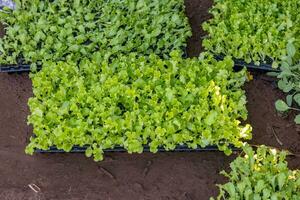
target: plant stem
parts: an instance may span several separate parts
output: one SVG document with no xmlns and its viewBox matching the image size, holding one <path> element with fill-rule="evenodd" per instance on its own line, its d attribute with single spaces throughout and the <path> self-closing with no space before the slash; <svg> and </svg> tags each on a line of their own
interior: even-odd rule
<svg viewBox="0 0 300 200">
<path fill-rule="evenodd" d="M 292 107 L 290 107 L 291 110 L 300 111 L 300 109 Z"/>
</svg>

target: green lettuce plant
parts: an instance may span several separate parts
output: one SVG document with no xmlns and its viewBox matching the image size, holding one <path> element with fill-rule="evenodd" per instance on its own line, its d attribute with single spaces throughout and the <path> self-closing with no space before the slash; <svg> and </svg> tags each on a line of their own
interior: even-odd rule
<svg viewBox="0 0 300 200">
<path fill-rule="evenodd" d="M 94 156 L 95 160 L 103 160 L 103 150 L 117 146 L 123 146 L 130 154 L 135 152 L 142 153 L 144 145 L 150 145 L 150 152 L 156 152 L 159 146 L 172 151 L 177 145 L 186 144 L 191 148 L 204 147 L 211 145 L 217 145 L 219 149 L 227 154 L 231 154 L 230 143 L 240 148 L 243 140 L 251 138 L 251 127 L 247 125 L 242 125 L 240 121 L 247 119 L 246 100 L 245 92 L 241 89 L 246 79 L 246 70 L 237 73 L 233 71 L 233 61 L 228 56 L 224 61 L 218 62 L 209 54 L 202 54 L 200 58 L 184 59 L 179 51 L 173 51 L 168 59 L 164 60 L 153 54 L 148 57 L 131 54 L 110 61 L 109 55 L 103 56 L 99 53 L 95 53 L 91 60 L 83 59 L 78 66 L 75 62 L 46 62 L 40 72 L 31 75 L 32 79 L 34 97 L 30 98 L 29 105 L 31 113 L 28 119 L 28 123 L 33 125 L 34 137 L 31 137 L 30 142 L 26 149 L 27 153 L 32 154 L 36 148 L 47 150 L 51 145 L 69 152 L 74 145 L 87 146 L 86 156 Z"/>
<path fill-rule="evenodd" d="M 5 25 L 6 35 L 0 41 L 0 64 L 35 63 L 41 63 L 42 60 L 63 61 L 69 59 L 77 61 L 84 57 L 88 57 L 95 52 L 101 52 L 105 55 L 108 51 L 114 56 L 136 52 L 143 55 L 147 55 L 154 53 L 164 57 L 168 56 L 172 50 L 181 50 L 186 47 L 186 40 L 191 34 L 191 30 L 184 12 L 184 4 L 183 0 L 138 0 L 134 1 L 130 0 L 76 0 L 72 1 L 66 0 L 16 0 L 16 10 L 7 9 L 0 13 L 0 20 Z"/>
<path fill-rule="evenodd" d="M 253 62 L 257 65 L 261 63 L 272 63 L 274 68 L 276 68 L 283 57 L 286 56 L 286 45 L 292 41 L 298 50 L 300 47 L 300 16 L 299 12 L 300 2 L 299 0 L 287 0 L 289 1 L 275 0 L 215 0 L 215 3 L 213 7 L 210 11 L 213 16 L 213 18 L 203 24 L 203 29 L 208 32 L 208 37 L 203 42 L 204 47 L 215 54 L 222 55 L 230 55 L 237 59 L 241 59 L 248 63 Z M 300 59 L 300 55 L 299 52 L 295 55 L 296 59 Z"/>
<path fill-rule="evenodd" d="M 278 88 L 282 90 L 284 92 L 288 94 L 286 97 L 286 101 L 281 100 L 277 100 L 275 104 L 276 109 L 280 112 L 285 112 L 290 110 L 294 110 L 300 113 L 300 60 L 296 61 L 294 58 L 296 53 L 296 49 L 294 45 L 290 42 L 287 46 L 287 54 L 288 54 L 283 60 L 280 65 L 280 72 L 272 72 L 268 73 L 269 75 L 277 77 L 279 79 L 278 84 Z M 300 114 L 297 114 L 294 120 L 296 124 L 300 124 Z"/>
<path fill-rule="evenodd" d="M 221 171 L 222 174 L 230 180 L 222 185 L 218 185 L 220 190 L 217 200 L 300 200 L 300 170 L 290 170 L 286 161 L 286 152 L 268 148 L 264 146 L 260 146 L 256 151 L 248 146 L 243 147 L 244 155 L 237 158 L 230 164 L 230 172 Z"/>
</svg>

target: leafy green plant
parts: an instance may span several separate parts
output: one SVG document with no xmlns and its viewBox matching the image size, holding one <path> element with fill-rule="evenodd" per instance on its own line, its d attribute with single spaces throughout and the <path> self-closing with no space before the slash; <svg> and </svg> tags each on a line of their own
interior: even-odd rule
<svg viewBox="0 0 300 200">
<path fill-rule="evenodd" d="M 208 50 L 219 55 L 230 55 L 237 59 L 241 59 L 248 63 L 253 62 L 258 65 L 262 62 L 265 63 L 272 63 L 275 68 L 277 67 L 283 56 L 286 56 L 286 46 L 289 42 L 293 42 L 298 50 L 300 47 L 300 16 L 299 12 L 300 2 L 299 0 L 287 0 L 289 1 L 275 0 L 215 0 L 215 4 L 211 10 L 213 18 L 203 24 L 203 29 L 208 32 L 208 36 L 203 42 L 204 47 Z M 296 58 L 299 59 L 300 55 L 298 51 Z"/>
<path fill-rule="evenodd" d="M 186 144 L 191 148 L 202 147 L 210 145 L 216 145 L 227 154 L 231 153 L 230 144 L 240 147 L 243 140 L 251 138 L 251 125 L 241 125 L 239 120 L 247 118 L 246 101 L 245 92 L 241 89 L 246 79 L 246 71 L 233 72 L 233 61 L 228 56 L 223 62 L 218 62 L 209 54 L 202 54 L 199 58 L 183 59 L 180 52 L 175 51 L 170 54 L 170 59 L 164 60 L 153 54 L 148 57 L 139 57 L 135 54 L 131 54 L 109 61 L 109 55 L 102 57 L 101 53 L 95 53 L 92 60 L 83 59 L 79 65 L 72 62 L 45 63 L 42 70 L 35 74 L 31 74 L 33 86 L 34 97 L 30 98 L 29 103 L 31 114 L 28 119 L 29 124 L 33 124 L 33 131 L 35 135 L 26 149 L 27 153 L 32 154 L 35 148 L 47 150 L 51 145 L 69 152 L 74 145 L 89 146 L 86 152 L 87 156 L 94 156 L 94 160 L 103 160 L 103 149 L 113 148 L 117 145 L 125 148 L 130 153 L 143 151 L 143 145 L 150 145 L 150 152 L 156 152 L 159 146 L 172 151 L 177 145 Z"/>
<path fill-rule="evenodd" d="M 300 171 L 296 170 L 293 171 L 289 169 L 286 160 L 286 152 L 268 148 L 264 146 L 261 146 L 255 151 L 247 145 L 243 148 L 245 156 L 240 156 L 233 161 L 230 165 L 231 170 L 229 173 L 222 171 L 221 173 L 229 179 L 229 182 L 219 186 L 220 192 L 217 198 L 219 200 L 292 200 L 300 200 Z"/>
<path fill-rule="evenodd" d="M 293 101 L 299 107 L 300 107 L 300 61 L 295 62 L 294 57 L 296 53 L 296 50 L 293 44 L 289 43 L 287 46 L 287 56 L 283 58 L 283 60 L 281 63 L 280 68 L 280 72 L 273 72 L 267 73 L 272 76 L 275 76 L 279 79 L 278 83 L 278 87 L 284 92 L 289 94 L 286 97 L 286 101 L 281 100 L 277 100 L 275 104 L 276 109 L 281 112 L 285 112 L 289 110 L 295 110 L 299 112 L 300 112 L 300 108 L 293 107 Z M 300 114 L 298 114 L 295 118 L 295 120 L 294 120 L 296 124 L 300 124 Z"/>
<path fill-rule="evenodd" d="M 16 9 L 12 10 L 6 9 L 5 12 L 0 12 L 0 20 L 6 27 L 6 34 L 3 39 L 0 39 L 0 63 L 5 64 L 28 63 L 36 63 L 42 60 L 62 61 L 69 59 L 76 61 L 84 57 L 88 57 L 95 52 L 110 53 L 115 56 L 132 52 L 136 52 L 143 55 L 148 55 L 153 53 L 166 57 L 173 50 L 182 50 L 186 45 L 186 41 L 187 37 L 191 36 L 191 30 L 184 12 L 184 4 L 183 0 L 138 0 L 134 1 L 130 0 L 76 0 L 72 1 L 66 0 L 16 0 Z"/>
</svg>

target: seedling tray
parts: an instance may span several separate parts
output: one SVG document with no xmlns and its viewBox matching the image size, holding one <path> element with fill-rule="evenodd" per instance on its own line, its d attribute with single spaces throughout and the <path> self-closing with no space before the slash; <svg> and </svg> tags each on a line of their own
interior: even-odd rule
<svg viewBox="0 0 300 200">
<path fill-rule="evenodd" d="M 28 72 L 32 71 L 30 69 L 30 65 L 28 64 L 22 64 L 18 65 L 6 65 L 0 66 L 0 73 L 15 73 Z M 39 70 L 42 68 L 39 66 L 38 65 L 37 70 Z"/>
<path fill-rule="evenodd" d="M 31 71 L 30 66 L 30 64 L 17 64 L 13 65 L 0 65 L 0 73 L 18 73 L 29 72 Z M 183 51 L 183 57 L 185 58 L 189 57 L 187 55 L 187 51 L 185 47 L 182 51 Z M 37 70 L 41 70 L 42 66 L 41 65 L 37 65 Z"/>
<path fill-rule="evenodd" d="M 279 72 L 280 70 L 272 68 L 273 67 L 269 64 L 265 64 L 261 63 L 260 65 L 256 65 L 253 63 L 248 63 L 250 64 L 243 62 L 245 61 L 239 60 L 234 60 L 234 64 L 236 68 L 237 67 L 240 68 L 245 67 L 250 70 L 264 72 Z"/>
<path fill-rule="evenodd" d="M 234 64 L 235 68 L 239 69 L 245 67 L 250 70 L 264 72 L 278 72 L 281 70 L 272 68 L 271 64 L 267 64 L 261 63 L 260 65 L 256 65 L 253 63 L 249 63 L 249 64 L 244 61 L 239 59 L 235 59 L 234 62 Z M 30 72 L 30 65 L 28 64 L 21 64 L 17 65 L 4 65 L 0 66 L 0 73 L 15 73 Z M 223 60 L 224 57 L 222 56 L 216 56 L 214 57 L 218 60 Z M 185 50 L 184 53 L 183 57 L 187 58 L 187 53 Z M 38 66 L 36 70 L 40 70 L 42 66 Z"/>
<path fill-rule="evenodd" d="M 252 61 L 251 63 L 247 63 L 244 61 L 240 59 L 234 59 L 234 65 L 236 69 L 240 69 L 244 67 L 245 67 L 250 70 L 254 71 L 265 72 L 278 72 L 281 70 L 272 68 L 272 65 L 270 64 L 261 63 L 260 65 L 255 65 Z M 218 60 L 223 60 L 224 56 L 216 56 L 214 57 Z"/>
<path fill-rule="evenodd" d="M 158 148 L 158 152 L 194 152 L 213 151 L 219 151 L 218 147 L 213 145 L 212 146 L 208 146 L 204 148 L 197 147 L 199 148 L 193 149 L 190 148 L 186 145 L 179 145 L 173 150 L 166 150 L 162 147 L 160 147 Z M 68 153 L 64 151 L 65 150 L 57 149 L 55 146 L 51 147 L 47 150 L 35 149 L 36 154 L 37 153 Z M 84 153 L 87 148 L 86 146 L 84 147 L 74 146 L 70 152 L 67 152 L 70 153 Z M 102 150 L 105 152 L 126 152 L 128 151 L 124 148 L 120 146 L 117 146 L 113 149 L 108 149 Z M 241 151 L 241 149 L 237 148 L 232 145 L 230 145 L 230 149 L 233 151 Z M 150 152 L 150 147 L 146 145 L 145 147 L 144 145 L 144 151 L 142 152 Z"/>
</svg>

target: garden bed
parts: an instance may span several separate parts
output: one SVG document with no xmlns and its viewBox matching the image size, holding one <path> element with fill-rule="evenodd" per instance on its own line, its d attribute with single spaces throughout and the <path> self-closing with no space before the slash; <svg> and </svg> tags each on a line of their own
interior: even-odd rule
<svg viewBox="0 0 300 200">
<path fill-rule="evenodd" d="M 222 183 L 225 179 L 217 173 L 227 167 L 235 155 L 228 157 L 222 153 L 210 152 L 186 153 L 159 153 L 155 154 L 149 153 L 130 155 L 126 153 L 107 153 L 104 161 L 97 163 L 83 155 L 77 154 L 60 154 L 54 155 L 44 154 L 36 155 L 32 157 L 25 155 L 24 150 L 32 133 L 32 129 L 26 125 L 26 118 L 29 113 L 27 102 L 28 98 L 32 96 L 32 86 L 27 74 L 0 74 L 0 163 L 0 199 L 12 199 L 16 200 L 27 199 L 35 199 L 78 200 L 86 199 L 90 200 L 115 199 L 157 199 L 161 200 L 180 199 L 208 199 L 209 196 L 218 194 L 216 183 Z M 248 101 L 249 121 L 253 127 L 253 137 L 252 144 L 263 144 L 289 150 L 295 154 L 300 154 L 300 129 L 293 121 L 293 115 L 285 116 L 280 116 L 275 109 L 274 104 L 277 99 L 283 97 L 282 93 L 277 89 L 273 79 L 261 73 L 254 74 L 254 80 L 245 85 Z M 200 36 L 206 35 L 200 29 L 200 24 L 209 17 L 207 10 L 211 5 L 211 1 L 197 0 L 186 0 L 187 11 L 193 30 L 193 36 L 188 43 L 188 56 L 195 56 L 202 50 L 200 44 Z M 289 157 L 290 166 L 295 169 L 300 167 L 300 157 Z M 34 184 L 41 190 L 34 192 L 30 188 Z"/>
</svg>

